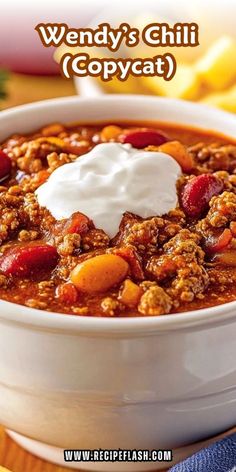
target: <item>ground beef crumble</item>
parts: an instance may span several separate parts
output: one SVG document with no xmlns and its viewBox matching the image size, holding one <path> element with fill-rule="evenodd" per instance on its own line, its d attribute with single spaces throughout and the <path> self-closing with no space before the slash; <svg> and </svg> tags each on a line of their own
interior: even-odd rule
<svg viewBox="0 0 236 472">
<path fill-rule="evenodd" d="M 193 157 L 195 161 L 200 167 L 201 169 L 213 171 L 219 171 L 223 170 L 228 171 L 234 171 L 236 164 L 236 146 L 231 144 L 222 144 L 214 142 L 209 145 L 201 142 L 188 147 L 188 151 Z"/>
</svg>

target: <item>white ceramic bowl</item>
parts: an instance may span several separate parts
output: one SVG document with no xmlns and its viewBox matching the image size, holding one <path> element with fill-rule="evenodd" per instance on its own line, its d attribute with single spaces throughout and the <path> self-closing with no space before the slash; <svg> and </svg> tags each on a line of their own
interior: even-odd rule
<svg viewBox="0 0 236 472">
<path fill-rule="evenodd" d="M 54 314 L 0 301 L 0 422 L 13 431 L 48 445 L 63 448 L 112 448 L 136 449 L 175 448 L 209 437 L 236 424 L 236 302 L 188 313 L 155 317 L 124 319 L 101 319 Z M 47 101 L 20 107 L 0 113 L 0 141 L 15 132 L 29 132 L 53 121 L 75 121 L 92 122 L 100 120 L 154 120 L 188 124 L 219 131 L 236 138 L 236 118 L 232 115 L 209 108 L 185 102 L 144 96 L 104 96 L 96 99 L 81 99 L 76 97 Z M 33 443 L 21 440 L 23 444 L 44 456 L 54 459 L 53 448 L 33 447 Z M 130 464 L 134 471 L 138 469 L 138 465 Z"/>
</svg>

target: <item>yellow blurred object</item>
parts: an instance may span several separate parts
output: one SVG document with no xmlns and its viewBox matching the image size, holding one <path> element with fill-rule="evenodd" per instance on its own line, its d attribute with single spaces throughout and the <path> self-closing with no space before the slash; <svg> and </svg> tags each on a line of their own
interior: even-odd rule
<svg viewBox="0 0 236 472">
<path fill-rule="evenodd" d="M 201 102 L 212 106 L 218 107 L 230 112 L 236 113 L 236 85 L 235 85 L 231 88 L 226 90 L 225 92 L 210 94 L 205 97 L 201 100 Z"/>
<path fill-rule="evenodd" d="M 171 81 L 166 81 L 162 78 L 157 76 L 153 77 L 135 77 L 131 76 L 124 82 L 119 81 L 116 77 L 108 82 L 103 82 L 99 79 L 94 79 L 106 93 L 133 93 L 142 94 L 151 93 L 172 98 L 177 98 L 197 101 L 222 108 L 232 112 L 236 112 L 236 41 L 229 36 L 220 36 L 197 61 L 192 62 L 191 59 L 181 58 L 181 53 L 182 47 L 178 53 L 176 48 L 172 48 L 171 52 L 176 54 L 177 64 L 176 74 Z M 165 53 L 164 48 L 149 48 L 141 42 L 137 48 L 126 48 L 123 52 L 126 57 L 128 52 L 131 57 L 150 57 L 156 53 L 161 54 Z M 141 30 L 147 24 L 158 20 L 147 14 L 142 17 L 137 17 L 134 22 L 136 27 Z M 56 50 L 55 58 L 59 63 L 62 56 L 65 52 L 79 53 L 77 48 L 69 48 L 63 45 Z M 106 51 L 95 48 L 87 48 L 91 57 L 108 57 L 112 55 Z"/>
<path fill-rule="evenodd" d="M 12 472 L 10 470 L 0 466 L 0 472 Z"/>
<path fill-rule="evenodd" d="M 202 52 L 202 48 L 196 47 L 181 47 L 172 45 L 169 49 L 163 46 L 151 47 L 147 45 L 141 40 L 137 48 L 126 48 L 126 55 L 133 57 L 151 57 L 158 54 L 162 55 L 168 52 L 172 53 L 176 59 L 177 63 L 186 63 L 190 64 L 198 59 Z M 161 17 L 158 13 L 152 14 L 154 13 L 147 10 L 138 15 L 133 18 L 131 23 L 132 27 L 136 27 L 141 33 L 147 25 L 153 24 L 166 23 L 172 27 L 173 27 L 175 22 L 171 15 L 168 19 L 165 15 Z"/>
<path fill-rule="evenodd" d="M 214 90 L 222 90 L 228 87 L 236 78 L 236 43 L 231 37 L 223 36 L 215 42 L 211 46 L 203 57 L 196 63 L 195 68 L 200 77 L 205 81 L 208 86 Z"/>
<path fill-rule="evenodd" d="M 73 80 L 66 80 L 59 76 L 41 76 L 27 75 L 11 73 L 6 84 L 6 89 L 7 95 L 5 99 L 0 102 L 0 108 L 3 109 L 18 105 L 32 102 L 36 100 L 41 100 L 66 96 L 70 96 L 76 93 Z"/>
<path fill-rule="evenodd" d="M 41 143 L 46 142 L 51 143 L 49 144 L 54 144 L 60 148 L 64 148 L 65 146 L 65 142 L 61 139 L 55 136 L 49 136 L 47 137 L 41 137 L 36 139 L 36 141 Z"/>
<path fill-rule="evenodd" d="M 142 82 L 142 78 L 139 78 L 131 76 L 124 82 L 119 80 L 115 77 L 113 77 L 111 81 L 105 82 L 100 79 L 97 79 L 101 87 L 109 93 L 136 94 L 146 94 L 148 93 L 147 89 L 144 88 Z"/>
<path fill-rule="evenodd" d="M 100 139 L 104 142 L 110 141 L 111 140 L 115 140 L 122 131 L 122 130 L 119 126 L 113 125 L 108 125 L 104 127 L 100 133 Z"/>
<path fill-rule="evenodd" d="M 158 150 L 167 154 L 173 157 L 178 163 L 184 172 L 189 173 L 191 172 L 194 166 L 193 158 L 182 143 L 178 141 L 168 141 L 168 142 L 162 144 L 162 145 L 158 146 Z M 148 147 L 151 148 L 152 146 Z"/>
<path fill-rule="evenodd" d="M 126 305 L 126 306 L 133 307 L 137 306 L 141 297 L 143 293 L 142 289 L 135 283 L 130 280 L 131 279 L 126 279 L 124 282 L 122 291 L 121 292 L 119 297 L 120 301 Z"/>
<path fill-rule="evenodd" d="M 236 43 L 229 37 L 223 37 L 214 43 L 202 58 L 193 65 L 185 64 L 178 64 L 175 76 L 171 81 L 165 81 L 161 78 L 157 77 L 146 77 L 142 79 L 145 85 L 156 94 L 174 98 L 180 98 L 190 100 L 198 100 L 208 93 L 214 90 L 221 90 L 228 86 L 236 77 L 236 61 L 232 61 L 236 56 Z"/>
<path fill-rule="evenodd" d="M 147 87 L 149 87 L 152 92 L 156 94 L 165 96 L 173 98 L 180 98 L 189 100 L 191 99 L 195 100 L 199 99 L 203 92 L 203 88 L 202 83 L 195 71 L 193 66 L 185 65 L 177 65 L 176 73 L 171 81 L 166 81 L 162 78 L 158 77 L 144 77 L 143 81 Z"/>
</svg>

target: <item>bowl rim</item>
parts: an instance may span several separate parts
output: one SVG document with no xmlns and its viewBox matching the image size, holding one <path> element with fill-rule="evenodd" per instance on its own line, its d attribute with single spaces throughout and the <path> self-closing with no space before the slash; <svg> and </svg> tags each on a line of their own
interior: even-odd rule
<svg viewBox="0 0 236 472">
<path fill-rule="evenodd" d="M 31 308 L 6 301 L 0 299 L 0 322 L 6 324 L 11 324 L 38 331 L 48 331 L 72 335 L 84 335 L 104 337 L 112 336 L 115 337 L 141 337 L 149 335 L 161 335 L 172 332 L 192 331 L 196 328 L 197 330 L 229 324 L 236 322 L 236 301 L 229 302 L 224 304 L 207 308 L 197 310 L 158 316 L 112 318 L 87 316 L 81 316 L 48 311 Z"/>
<path fill-rule="evenodd" d="M 221 305 L 189 311 L 159 316 L 155 316 L 122 318 L 83 316 L 53 312 L 31 308 L 11 302 L 0 300 L 0 322 L 19 324 L 32 329 L 58 331 L 62 333 L 99 335 L 105 337 L 109 335 L 122 336 L 127 335 L 132 337 L 136 336 L 164 334 L 165 332 L 190 329 L 191 330 L 196 326 L 205 328 L 213 324 L 224 324 L 234 321 L 236 308 L 236 301 L 232 301 Z M 216 109 L 204 104 L 195 103 L 177 99 L 147 95 L 135 95 L 129 94 L 125 95 L 113 94 L 89 98 L 85 98 L 76 96 L 66 97 L 44 100 L 27 104 L 4 110 L 0 114 L 0 122 L 6 118 L 13 118 L 24 112 L 32 112 L 45 107 L 50 107 L 55 105 L 92 102 L 123 102 L 131 100 L 139 101 L 140 104 L 151 99 L 157 103 L 167 102 L 171 105 L 176 106 L 180 106 L 187 111 L 191 111 L 195 110 L 199 113 L 207 113 L 212 117 L 226 118 L 236 122 L 236 117 L 231 113 Z M 228 135 L 232 140 L 232 135 Z M 201 129 L 198 125 L 195 127 Z M 226 136 L 227 134 L 221 133 Z"/>
<path fill-rule="evenodd" d="M 92 104 L 106 102 L 116 102 L 119 104 L 128 101 L 133 100 L 140 105 L 145 102 L 152 101 L 161 104 L 166 103 L 170 106 L 181 107 L 183 112 L 192 112 L 194 109 L 198 114 L 207 113 L 210 118 L 219 118 L 225 117 L 226 120 L 236 121 L 236 117 L 233 113 L 220 109 L 214 107 L 208 104 L 204 103 L 193 102 L 182 99 L 160 96 L 138 94 L 100 94 L 100 95 L 89 97 L 75 95 L 49 99 L 42 100 L 19 105 L 1 110 L 0 115 L 0 123 L 5 117 L 7 118 L 16 117 L 25 112 L 31 112 L 39 110 L 45 107 L 51 107 L 64 104 L 71 105 L 78 103 L 84 104 L 88 103 Z M 180 125 L 186 125 L 193 128 L 202 129 L 206 131 L 216 132 L 232 139 L 232 135 L 209 128 L 201 127 L 201 125 L 195 125 L 184 123 L 180 123 Z M 86 119 L 84 123 L 101 123 L 108 120 L 97 120 L 93 121 Z M 126 119 L 127 121 L 138 122 L 143 120 Z M 83 123 L 84 120 L 78 120 L 77 123 Z M 178 123 L 169 119 L 174 124 L 178 124 Z M 158 120 L 150 120 L 150 122 Z M 111 119 L 115 121 L 115 118 Z"/>
</svg>

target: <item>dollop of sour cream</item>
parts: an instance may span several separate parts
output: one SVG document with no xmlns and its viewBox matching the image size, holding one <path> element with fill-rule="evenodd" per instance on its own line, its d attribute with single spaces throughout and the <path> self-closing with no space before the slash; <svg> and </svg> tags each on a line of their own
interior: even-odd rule
<svg viewBox="0 0 236 472">
<path fill-rule="evenodd" d="M 39 204 L 47 208 L 57 220 L 70 217 L 74 212 L 80 212 L 91 218 L 97 228 L 102 228 L 111 238 L 117 233 L 122 216 L 126 210 L 145 218 L 156 215 L 160 216 L 175 208 L 177 203 L 176 181 L 181 173 L 180 165 L 169 155 L 161 152 L 150 152 L 134 149 L 129 144 L 105 143 L 96 146 L 88 153 L 81 156 L 72 163 L 66 164 L 58 168 L 52 173 L 47 182 L 40 186 L 36 192 Z"/>
</svg>

